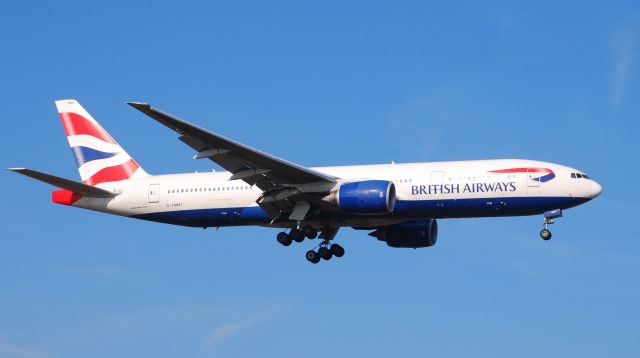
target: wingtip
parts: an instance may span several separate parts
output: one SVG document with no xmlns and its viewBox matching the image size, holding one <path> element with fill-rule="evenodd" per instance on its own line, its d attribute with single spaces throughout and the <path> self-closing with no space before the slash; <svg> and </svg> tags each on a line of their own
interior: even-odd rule
<svg viewBox="0 0 640 358">
<path fill-rule="evenodd" d="M 150 104 L 142 102 L 127 102 L 125 103 L 137 109 L 149 108 L 151 107 Z"/>
<path fill-rule="evenodd" d="M 10 168 L 6 168 L 6 170 L 16 172 L 18 172 L 26 170 L 26 168 L 20 167 L 14 167 Z"/>
</svg>

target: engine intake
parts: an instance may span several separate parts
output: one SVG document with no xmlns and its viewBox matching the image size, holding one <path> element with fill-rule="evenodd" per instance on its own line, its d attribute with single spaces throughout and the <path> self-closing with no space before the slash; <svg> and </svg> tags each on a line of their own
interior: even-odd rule
<svg viewBox="0 0 640 358">
<path fill-rule="evenodd" d="M 434 246 L 437 240 L 438 230 L 437 221 L 433 219 L 422 221 L 415 221 L 382 227 L 369 234 L 371 236 L 378 238 L 378 240 L 385 241 L 388 246 L 396 248 L 420 248 Z"/>
<path fill-rule="evenodd" d="M 396 196 L 395 186 L 392 182 L 381 180 L 367 180 L 342 184 L 337 191 L 334 200 L 342 211 L 349 213 L 369 215 L 384 214 L 392 212 L 395 208 Z"/>
</svg>

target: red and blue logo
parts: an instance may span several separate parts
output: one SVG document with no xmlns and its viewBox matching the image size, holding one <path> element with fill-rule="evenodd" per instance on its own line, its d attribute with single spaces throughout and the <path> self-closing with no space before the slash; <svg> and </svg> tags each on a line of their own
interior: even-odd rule
<svg viewBox="0 0 640 358">
<path fill-rule="evenodd" d="M 508 168 L 510 169 L 505 169 L 489 171 L 492 173 L 534 173 L 530 178 L 530 180 L 536 181 L 544 183 L 549 181 L 555 178 L 555 173 L 551 169 L 545 168 Z"/>
</svg>

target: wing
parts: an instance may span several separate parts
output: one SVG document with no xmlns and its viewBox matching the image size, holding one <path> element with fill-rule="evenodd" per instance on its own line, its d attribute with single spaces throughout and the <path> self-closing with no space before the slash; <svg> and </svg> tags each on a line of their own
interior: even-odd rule
<svg viewBox="0 0 640 358">
<path fill-rule="evenodd" d="M 142 112 L 181 135 L 179 139 L 197 151 L 196 159 L 207 158 L 215 162 L 233 174 L 232 179 L 241 179 L 252 185 L 257 184 L 262 190 L 268 190 L 282 185 L 301 184 L 307 184 L 319 182 L 335 182 L 335 178 L 273 156 L 204 129 L 156 109 L 149 104 L 129 102 L 128 104 Z"/>
<path fill-rule="evenodd" d="M 325 188 L 333 186 L 336 182 L 337 178 L 328 175 L 273 156 L 237 142 L 197 126 L 154 108 L 146 103 L 128 102 L 128 104 L 179 134 L 179 139 L 197 151 L 196 159 L 208 158 L 232 173 L 230 180 L 242 180 L 251 185 L 256 185 L 265 192 L 257 203 L 268 212 L 271 217 L 275 219 L 285 213 L 293 211 L 297 207 L 295 218 L 304 217 L 311 208 L 300 202 L 307 202 L 308 197 L 304 200 L 300 199 L 308 194 L 299 189 L 303 185 L 314 184 L 318 188 Z"/>
</svg>

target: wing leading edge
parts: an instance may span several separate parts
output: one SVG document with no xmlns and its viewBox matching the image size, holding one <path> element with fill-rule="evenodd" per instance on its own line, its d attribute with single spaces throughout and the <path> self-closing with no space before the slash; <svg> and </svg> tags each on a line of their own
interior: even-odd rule
<svg viewBox="0 0 640 358">
<path fill-rule="evenodd" d="M 232 180 L 239 179 L 252 185 L 256 185 L 265 191 L 283 187 L 289 187 L 301 184 L 306 184 L 326 182 L 335 183 L 336 178 L 304 167 L 260 151 L 202 128 L 161 111 L 146 103 L 128 102 L 128 104 L 179 134 L 179 139 L 197 151 L 196 159 L 208 158 L 232 173 Z"/>
<path fill-rule="evenodd" d="M 284 218 L 284 214 L 290 214 L 289 219 L 299 221 L 303 220 L 311 210 L 312 206 L 336 183 L 338 178 L 310 169 L 260 151 L 207 130 L 154 108 L 149 103 L 128 102 L 126 103 L 152 118 L 180 135 L 179 139 L 197 151 L 195 159 L 208 158 L 233 174 L 229 180 L 242 180 L 248 184 L 258 186 L 264 193 L 256 202 L 271 216 L 274 221 Z M 313 186 L 317 189 L 308 189 Z"/>
</svg>

